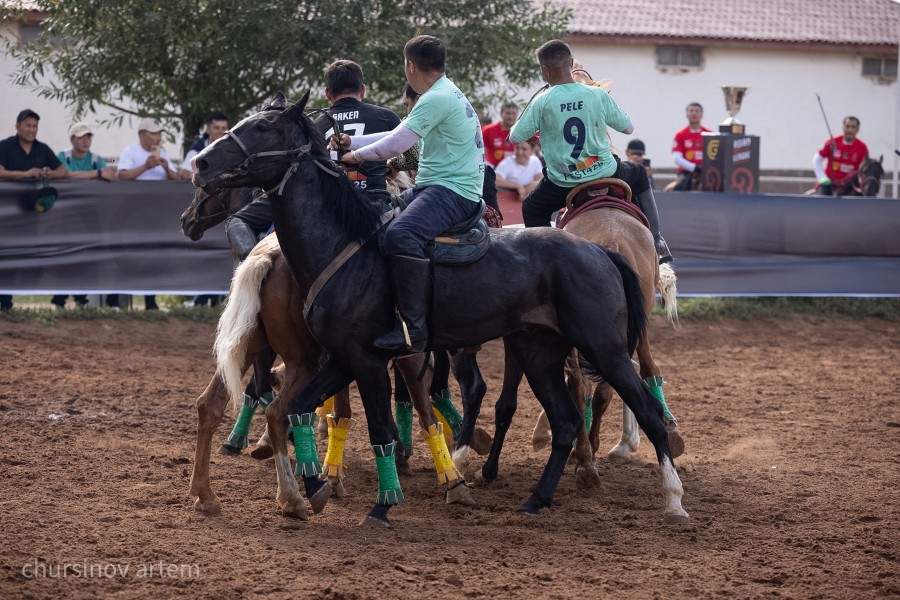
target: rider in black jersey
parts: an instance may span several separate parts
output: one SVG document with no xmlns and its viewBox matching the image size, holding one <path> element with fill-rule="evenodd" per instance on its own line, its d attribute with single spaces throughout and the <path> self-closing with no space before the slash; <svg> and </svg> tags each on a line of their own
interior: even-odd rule
<svg viewBox="0 0 900 600">
<path fill-rule="evenodd" d="M 354 136 L 390 131 L 400 124 L 400 118 L 391 110 L 363 102 L 366 90 L 362 68 L 358 63 L 348 60 L 336 60 L 324 70 L 326 82 L 325 94 L 331 105 L 327 111 L 337 123 L 342 133 Z M 252 202 L 226 220 L 226 232 L 228 240 L 235 254 L 241 261 L 245 259 L 262 235 L 266 233 L 273 222 L 272 211 L 269 199 L 262 190 L 258 190 Z M 344 165 L 348 177 L 358 189 L 374 194 L 385 194 L 388 169 L 385 161 L 368 161 L 358 165 Z M 322 118 L 317 121 L 329 137 L 332 133 L 332 119 Z M 337 153 L 332 152 L 332 158 L 337 160 Z"/>
</svg>

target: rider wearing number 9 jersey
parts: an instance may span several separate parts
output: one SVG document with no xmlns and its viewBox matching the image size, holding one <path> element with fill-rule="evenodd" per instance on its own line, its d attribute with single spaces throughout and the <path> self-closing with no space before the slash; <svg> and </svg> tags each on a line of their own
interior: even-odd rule
<svg viewBox="0 0 900 600">
<path fill-rule="evenodd" d="M 661 263 L 673 260 L 659 232 L 659 220 L 653 193 L 643 166 L 624 161 L 612 154 L 606 131 L 607 126 L 627 135 L 635 129 L 628 114 L 618 106 L 605 90 L 575 82 L 572 76 L 573 59 L 569 47 L 560 40 L 551 40 L 537 50 L 542 76 L 551 87 L 534 98 L 510 132 L 509 141 L 516 143 L 528 140 L 540 131 L 543 156 L 546 162 L 545 176 L 536 189 L 524 199 L 522 211 L 526 227 L 548 226 L 553 212 L 565 206 L 566 195 L 577 185 L 606 177 L 616 177 L 628 183 L 639 206 L 648 219 Z"/>
</svg>

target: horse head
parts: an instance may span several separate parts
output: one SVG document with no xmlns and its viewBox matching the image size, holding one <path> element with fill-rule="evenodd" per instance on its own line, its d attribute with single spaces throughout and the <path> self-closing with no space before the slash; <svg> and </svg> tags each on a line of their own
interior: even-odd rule
<svg viewBox="0 0 900 600">
<path fill-rule="evenodd" d="M 877 196 L 880 189 L 881 182 L 884 176 L 883 159 L 883 154 L 878 161 L 868 158 L 864 159 L 860 167 L 859 172 L 861 195 L 874 197 Z"/>
<path fill-rule="evenodd" d="M 205 231 L 217 225 L 249 203 L 253 197 L 253 188 L 223 188 L 209 194 L 201 188 L 197 188 L 191 203 L 181 216 L 182 234 L 197 242 L 202 238 Z"/>
<path fill-rule="evenodd" d="M 193 184 L 211 194 L 220 188 L 247 187 L 261 187 L 267 190 L 277 187 L 288 177 L 291 164 L 295 163 L 311 150 L 309 143 L 303 144 L 301 140 L 303 128 L 297 126 L 307 120 L 303 112 L 309 97 L 309 92 L 296 104 L 289 104 L 280 91 L 261 111 L 242 120 L 220 138 L 208 146 L 194 158 Z M 321 155 L 321 148 L 316 148 L 316 153 Z"/>
</svg>

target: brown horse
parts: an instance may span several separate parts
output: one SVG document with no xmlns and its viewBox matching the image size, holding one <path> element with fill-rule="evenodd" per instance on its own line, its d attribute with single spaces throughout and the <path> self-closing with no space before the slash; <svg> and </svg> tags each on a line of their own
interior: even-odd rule
<svg viewBox="0 0 900 600">
<path fill-rule="evenodd" d="M 668 263 L 659 266 L 652 235 L 648 228 L 631 214 L 617 208 L 600 207 L 577 215 L 565 226 L 565 230 L 624 255 L 639 277 L 648 317 L 655 302 L 655 292 L 659 291 L 664 301 L 669 320 L 674 321 L 677 315 L 675 274 Z M 612 400 L 613 390 L 603 381 L 591 393 L 589 380 L 577 366 L 577 362 L 570 361 L 568 371 L 570 389 L 577 404 L 583 405 L 586 398 L 592 397 L 592 421 L 589 434 L 590 450 L 587 445 L 588 437 L 583 430 L 579 433 L 576 450 L 580 468 L 593 469 L 593 454 L 599 449 L 599 430 L 601 421 Z M 676 457 L 684 452 L 684 444 L 676 423 L 665 404 L 662 392 L 663 377 L 651 353 L 649 333 L 645 332 L 639 341 L 636 351 L 641 378 L 648 384 L 663 406 L 670 447 Z M 634 416 L 628 408 L 623 406 L 623 425 L 621 439 L 607 455 L 613 462 L 627 462 L 638 448 L 639 434 Z M 550 439 L 543 415 L 533 433 L 533 445 L 537 450 L 548 444 Z M 631 196 L 625 183 L 618 180 L 602 180 L 622 187 L 624 196 Z M 594 481 L 593 473 L 579 473 L 582 484 Z"/>
</svg>

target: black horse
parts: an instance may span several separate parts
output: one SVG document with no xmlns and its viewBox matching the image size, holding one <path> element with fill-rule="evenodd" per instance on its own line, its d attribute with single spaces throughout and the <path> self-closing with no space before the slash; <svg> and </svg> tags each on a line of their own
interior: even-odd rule
<svg viewBox="0 0 900 600">
<path fill-rule="evenodd" d="M 835 196 L 853 196 L 876 197 L 880 189 L 881 182 L 884 176 L 883 159 L 883 155 L 876 161 L 868 157 L 863 160 L 858 170 L 849 177 L 835 192 Z"/>
<path fill-rule="evenodd" d="M 303 112 L 308 96 L 287 107 L 280 93 L 269 107 L 243 121 L 195 158 L 194 184 L 211 193 L 222 187 L 260 186 L 270 191 L 281 248 L 308 303 L 307 324 L 330 357 L 306 390 L 275 411 L 272 404 L 266 414 L 274 445 L 282 511 L 301 501 L 291 469 L 285 443 L 287 419 L 308 414 L 329 395 L 356 380 L 365 409 L 370 439 L 377 458 L 394 450 L 390 424 L 390 386 L 386 366 L 392 355 L 371 345 L 374 339 L 394 326 L 394 310 L 386 264 L 372 236 L 384 221 L 382 213 L 361 197 L 326 157 L 324 137 Z M 536 488 L 519 510 L 533 514 L 549 506 L 583 417 L 567 393 L 563 364 L 573 346 L 613 387 L 631 409 L 656 450 L 664 482 L 667 516 L 677 520 L 688 518 L 681 506 L 682 486 L 672 461 L 660 406 L 633 368 L 630 357 L 647 324 L 638 280 L 623 257 L 567 233 L 549 228 L 492 232 L 490 252 L 475 264 L 453 267 L 435 267 L 432 322 L 433 346 L 442 350 L 473 346 L 501 336 L 512 350 L 549 419 L 554 438 L 551 454 Z M 403 497 L 389 472 L 379 472 L 379 498 L 364 522 L 388 525 L 388 509 Z M 308 497 L 325 485 L 317 477 L 303 476 Z M 345 249 L 362 244 L 348 259 Z M 325 281 L 319 276 L 327 271 L 333 274 Z"/>
</svg>

